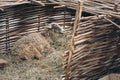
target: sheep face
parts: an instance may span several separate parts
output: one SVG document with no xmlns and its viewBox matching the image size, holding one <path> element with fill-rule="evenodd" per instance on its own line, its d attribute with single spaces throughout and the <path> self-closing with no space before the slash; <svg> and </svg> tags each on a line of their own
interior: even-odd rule
<svg viewBox="0 0 120 80">
<path fill-rule="evenodd" d="M 63 27 L 63 26 L 58 25 L 60 24 L 55 23 L 51 23 L 47 25 L 46 24 L 46 28 L 51 30 L 55 30 L 53 31 L 60 34 L 64 34 L 65 32 L 64 28 Z"/>
<path fill-rule="evenodd" d="M 55 23 L 51 24 L 51 25 L 55 32 L 60 33 L 58 34 L 62 34 L 65 33 L 65 29 L 64 31 L 63 27 L 56 23 Z"/>
</svg>

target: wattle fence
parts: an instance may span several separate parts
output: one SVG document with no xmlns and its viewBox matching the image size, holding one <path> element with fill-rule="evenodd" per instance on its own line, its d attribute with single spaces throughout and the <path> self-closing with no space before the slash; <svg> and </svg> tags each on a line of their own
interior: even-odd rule
<svg viewBox="0 0 120 80">
<path fill-rule="evenodd" d="M 55 22 L 60 23 L 64 25 L 65 23 L 66 22 L 71 20 L 72 18 L 71 14 L 65 9 L 67 8 L 54 8 L 55 5 L 53 4 L 52 6 L 52 4 L 45 6 L 40 6 L 32 4 L 20 4 L 22 5 L 18 5 L 10 7 L 6 9 L 5 10 L 4 12 L 0 12 L 0 53 L 7 53 L 7 54 L 11 52 L 11 48 L 12 48 L 15 42 L 23 36 L 34 32 L 38 32 L 38 31 L 40 32 L 44 30 L 45 23 L 49 21 L 50 22 Z"/>
</svg>

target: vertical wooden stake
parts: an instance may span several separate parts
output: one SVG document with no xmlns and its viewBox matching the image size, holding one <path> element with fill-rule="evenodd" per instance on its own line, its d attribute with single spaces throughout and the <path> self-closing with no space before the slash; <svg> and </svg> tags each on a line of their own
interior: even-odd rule
<svg viewBox="0 0 120 80">
<path fill-rule="evenodd" d="M 73 53 L 75 48 L 74 43 L 74 38 L 76 34 L 76 30 L 77 30 L 79 26 L 78 25 L 80 21 L 82 14 L 82 10 L 83 2 L 82 2 L 79 0 L 79 2 L 76 10 L 75 23 L 74 21 L 73 31 L 71 43 L 70 48 L 69 54 L 68 63 L 66 71 L 66 80 L 70 80 L 69 79 L 70 76 L 69 76 L 71 72 L 70 67 Z"/>
<path fill-rule="evenodd" d="M 40 30 L 40 23 L 41 19 L 40 21 L 40 15 L 38 15 L 38 33 Z"/>
<path fill-rule="evenodd" d="M 118 7 L 119 4 L 115 3 L 114 6 L 113 11 L 118 12 L 118 9 L 117 11 Z"/>
<path fill-rule="evenodd" d="M 9 54 L 10 54 L 10 45 L 9 32 L 9 20 L 10 19 L 6 18 L 6 53 Z"/>
<path fill-rule="evenodd" d="M 64 30 L 65 28 L 65 23 L 66 19 L 65 21 L 66 17 L 66 7 L 64 10 Z"/>
</svg>

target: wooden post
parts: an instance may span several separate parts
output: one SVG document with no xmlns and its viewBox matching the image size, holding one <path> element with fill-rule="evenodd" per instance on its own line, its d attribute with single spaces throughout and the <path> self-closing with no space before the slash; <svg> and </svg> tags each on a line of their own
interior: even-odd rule
<svg viewBox="0 0 120 80">
<path fill-rule="evenodd" d="M 6 18 L 6 53 L 9 54 L 10 52 L 10 45 L 9 32 L 9 20 L 10 19 Z"/>
<path fill-rule="evenodd" d="M 117 8 L 118 10 L 118 5 L 120 4 L 116 3 L 114 5 L 113 11 L 118 12 L 118 11 Z"/>
<path fill-rule="evenodd" d="M 64 26 L 63 24 L 64 28 L 65 30 L 65 26 L 66 16 L 66 7 L 64 10 Z"/>
<path fill-rule="evenodd" d="M 71 72 L 70 73 L 71 69 L 70 71 L 70 66 L 72 58 L 72 57 L 74 50 L 75 46 L 74 45 L 74 38 L 76 34 L 76 30 L 77 30 L 79 26 L 78 25 L 80 21 L 82 13 L 82 10 L 83 2 L 82 2 L 79 0 L 79 2 L 76 10 L 75 23 L 74 21 L 73 31 L 71 43 L 70 48 L 69 54 L 68 63 L 66 71 L 66 80 L 70 80 L 69 79 L 70 76 L 69 76 Z"/>
<path fill-rule="evenodd" d="M 40 30 L 40 23 L 41 19 L 40 21 L 40 15 L 38 15 L 38 33 Z"/>
</svg>

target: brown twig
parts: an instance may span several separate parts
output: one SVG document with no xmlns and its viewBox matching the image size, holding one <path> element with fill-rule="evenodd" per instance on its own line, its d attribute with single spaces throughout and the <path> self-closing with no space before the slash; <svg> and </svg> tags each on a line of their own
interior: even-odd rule
<svg viewBox="0 0 120 80">
<path fill-rule="evenodd" d="M 103 18 L 105 19 L 117 27 L 120 28 L 120 26 L 111 20 L 105 17 Z"/>
</svg>

